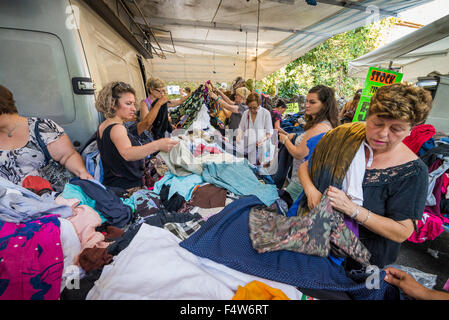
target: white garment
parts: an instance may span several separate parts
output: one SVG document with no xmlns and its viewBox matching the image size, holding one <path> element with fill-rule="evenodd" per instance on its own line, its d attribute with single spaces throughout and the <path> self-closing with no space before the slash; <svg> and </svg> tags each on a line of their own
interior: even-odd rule
<svg viewBox="0 0 449 320">
<path fill-rule="evenodd" d="M 272 287 L 282 290 L 289 298 L 297 300 L 301 299 L 302 293 L 293 286 L 260 278 L 237 271 L 208 259 L 199 257 L 179 246 L 180 239 L 166 229 L 143 224 L 127 248 L 121 251 L 114 259 L 112 263 L 104 266 L 101 276 L 87 295 L 86 300 L 140 300 L 144 299 L 163 300 L 231 300 L 238 288 L 238 285 L 243 286 L 254 280 L 261 281 Z"/>
<path fill-rule="evenodd" d="M 353 159 L 348 169 L 342 184 L 342 190 L 345 191 L 352 201 L 361 206 L 363 205 L 363 190 L 362 185 L 365 173 L 366 167 L 370 167 L 372 163 L 373 159 L 373 151 L 371 147 L 364 141 L 360 146 Z M 366 165 L 365 152 L 365 145 L 370 152 L 369 160 Z"/>
<path fill-rule="evenodd" d="M 61 293 L 64 288 L 66 284 L 66 279 L 69 278 L 69 274 L 73 274 L 73 269 L 75 269 L 82 273 L 82 269 L 78 266 L 75 266 L 75 259 L 81 251 L 81 243 L 73 225 L 69 220 L 62 218 L 57 218 L 60 222 L 60 237 L 61 243 L 64 259 L 64 267 L 62 276 L 61 287 Z"/>
<path fill-rule="evenodd" d="M 300 183 L 298 176 L 298 172 L 297 174 L 300 165 L 304 162 L 305 162 L 305 159 L 299 159 L 293 158 L 292 171 L 291 181 L 300 184 Z M 305 132 L 297 136 L 294 142 L 295 146 L 298 146 L 301 142 L 303 139 L 305 135 Z"/>
</svg>

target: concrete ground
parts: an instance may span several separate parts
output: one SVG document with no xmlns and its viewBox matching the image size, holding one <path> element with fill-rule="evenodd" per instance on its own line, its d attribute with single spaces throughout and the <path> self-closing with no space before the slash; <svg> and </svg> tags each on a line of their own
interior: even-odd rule
<svg viewBox="0 0 449 320">
<path fill-rule="evenodd" d="M 433 288 L 437 290 L 442 290 L 442 289 L 449 277 L 449 231 L 445 231 L 438 237 L 436 239 L 419 244 L 412 243 L 407 241 L 402 244 L 400 254 L 395 264 L 414 268 L 426 273 L 437 275 L 436 286 Z M 438 252 L 436 258 L 427 252 L 429 248 Z"/>
</svg>

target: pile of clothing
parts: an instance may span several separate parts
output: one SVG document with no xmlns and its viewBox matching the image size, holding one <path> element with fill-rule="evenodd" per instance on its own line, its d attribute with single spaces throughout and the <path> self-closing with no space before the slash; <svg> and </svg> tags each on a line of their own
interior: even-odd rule
<svg viewBox="0 0 449 320">
<path fill-rule="evenodd" d="M 297 133 L 299 134 L 304 132 L 304 111 L 296 113 L 287 115 L 281 122 L 281 128 L 287 132 L 290 133 Z"/>
<path fill-rule="evenodd" d="M 278 189 L 263 167 L 252 165 L 223 140 L 218 140 L 207 116 L 208 110 L 203 104 L 202 92 L 197 92 L 201 105 L 193 119 L 186 120 L 188 130 L 172 138 L 180 142 L 168 152 L 161 152 L 146 159 L 145 187 L 120 195 L 96 180 L 72 179 L 61 192 L 55 192 L 46 180 L 38 177 L 28 177 L 21 186 L 0 179 L 0 299 L 82 300 L 87 299 L 254 299 L 259 296 L 268 299 L 311 299 L 304 290 L 327 290 L 344 293 L 351 299 L 400 299 L 399 290 L 381 280 L 379 289 L 367 290 L 364 280 L 371 274 L 365 273 L 348 275 L 342 265 L 333 256 L 351 256 L 364 262 L 370 257 L 363 247 L 356 245 L 355 236 L 342 219 L 330 217 L 326 198 L 320 207 L 327 208 L 315 215 L 315 219 L 302 219 L 300 223 L 309 223 L 305 236 L 320 242 L 320 246 L 301 246 L 290 237 L 292 229 L 299 235 L 305 234 L 296 228 L 299 217 L 288 217 L 288 204 L 280 198 Z M 100 174 L 98 163 L 90 168 Z M 199 104 L 190 104 L 195 110 Z M 96 152 L 94 147 L 87 154 Z M 330 232 L 320 233 L 323 228 Z"/>
<path fill-rule="evenodd" d="M 416 154 L 422 159 L 427 166 L 429 171 L 429 184 L 427 194 L 426 205 L 422 219 L 417 223 L 416 228 L 412 235 L 407 240 L 414 243 L 420 243 L 436 239 L 444 230 L 444 225 L 449 223 L 449 219 L 444 215 L 449 213 L 449 196 L 448 192 L 449 178 L 449 138 L 442 136 L 436 140 L 436 130 L 431 124 L 422 124 L 415 127 L 409 136 L 405 138 L 403 142 Z"/>
</svg>

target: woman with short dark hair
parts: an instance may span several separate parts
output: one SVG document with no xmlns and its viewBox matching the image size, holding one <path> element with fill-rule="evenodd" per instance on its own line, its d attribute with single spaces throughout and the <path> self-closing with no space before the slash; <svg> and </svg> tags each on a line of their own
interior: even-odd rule
<svg viewBox="0 0 449 320">
<path fill-rule="evenodd" d="M 399 254 L 400 245 L 413 233 L 416 221 L 421 219 L 424 211 L 428 185 L 428 169 L 424 162 L 401 141 L 409 135 L 413 127 L 424 122 L 431 109 L 432 98 L 429 92 L 424 89 L 407 84 L 399 83 L 394 85 L 380 87 L 372 97 L 366 121 L 343 124 L 324 135 L 316 145 L 310 159 L 310 169 L 307 161 L 299 167 L 299 177 L 305 192 L 305 198 L 298 202 L 298 214 L 312 209 L 323 199 L 322 195 L 327 190 L 327 195 L 333 208 L 344 214 L 346 219 L 359 224 L 358 231 L 360 240 L 371 253 L 370 263 L 381 267 L 395 262 Z M 342 190 L 346 173 L 354 161 L 358 161 L 355 166 L 360 176 L 356 174 L 352 178 L 359 182 L 353 185 L 353 190 L 359 190 L 362 204 Z M 361 267 L 352 261 L 348 261 L 348 266 Z M 359 160 L 355 160 L 360 152 Z"/>
</svg>

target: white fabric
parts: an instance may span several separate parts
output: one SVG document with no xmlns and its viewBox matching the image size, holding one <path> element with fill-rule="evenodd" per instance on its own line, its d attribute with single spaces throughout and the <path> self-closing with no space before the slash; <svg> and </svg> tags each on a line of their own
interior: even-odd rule
<svg viewBox="0 0 449 320">
<path fill-rule="evenodd" d="M 213 1 L 209 0 L 182 1 L 175 0 L 152 1 L 150 6 L 147 1 L 138 1 L 145 16 L 151 25 L 158 26 L 171 33 L 157 32 L 158 43 L 168 51 L 164 52 L 166 59 L 153 58 L 149 60 L 148 72 L 153 76 L 169 81 L 196 81 L 229 82 L 240 76 L 249 79 L 261 80 L 311 50 L 330 37 L 371 23 L 384 18 L 390 14 L 413 8 L 430 0 L 374 0 L 346 1 L 347 5 L 343 5 L 344 1 L 339 1 L 342 6 L 320 1 L 315 5 L 309 5 L 305 0 L 244 1 L 240 0 Z M 356 9 L 350 8 L 352 3 L 363 6 Z M 135 18 L 144 24 L 141 17 Z M 261 9 L 258 14 L 258 3 Z"/>
<path fill-rule="evenodd" d="M 300 299 L 303 294 L 294 287 L 286 284 L 268 280 L 242 273 L 208 259 L 199 257 L 179 246 L 180 239 L 165 229 L 143 224 L 127 248 L 122 251 L 116 256 L 111 264 L 104 266 L 101 276 L 87 295 L 87 300 L 138 300 L 142 299 L 165 300 L 231 300 L 239 286 L 243 286 L 254 280 L 261 281 L 272 287 L 280 289 L 291 299 Z"/>
<path fill-rule="evenodd" d="M 370 167 L 372 163 L 373 159 L 373 152 L 371 147 L 364 141 L 360 146 L 356 154 L 349 167 L 342 184 L 342 190 L 345 191 L 352 201 L 361 206 L 363 205 L 363 190 L 362 185 L 365 173 L 366 167 Z M 369 160 L 366 164 L 365 153 L 365 145 L 370 152 Z"/>
<path fill-rule="evenodd" d="M 60 236 L 61 244 L 63 252 L 64 260 L 64 266 L 61 284 L 61 293 L 64 288 L 66 284 L 65 279 L 69 278 L 69 274 L 72 274 L 74 269 L 78 269 L 78 273 L 82 273 L 81 268 L 75 265 L 75 259 L 81 251 L 81 243 L 73 225 L 69 220 L 62 218 L 57 218 L 60 222 Z"/>
<path fill-rule="evenodd" d="M 379 67 L 387 69 L 393 60 L 393 68 L 402 68 L 401 73 L 404 74 L 403 81 L 416 81 L 418 76 L 425 76 L 429 73 L 435 71 L 445 74 L 449 72 L 449 67 L 447 55 L 449 51 L 449 15 L 448 15 L 413 32 L 405 36 L 349 62 L 349 75 L 365 79 L 369 67 Z"/>
</svg>

